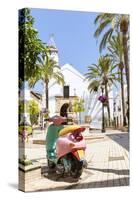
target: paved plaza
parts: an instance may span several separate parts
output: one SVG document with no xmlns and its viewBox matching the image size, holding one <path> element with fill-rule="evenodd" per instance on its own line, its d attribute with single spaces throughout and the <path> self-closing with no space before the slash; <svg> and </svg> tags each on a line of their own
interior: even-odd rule
<svg viewBox="0 0 133 200">
<path fill-rule="evenodd" d="M 86 153 L 86 157 L 88 164 L 87 169 L 84 169 L 82 175 L 79 180 L 73 179 L 70 177 L 61 177 L 56 175 L 54 171 L 49 171 L 47 166 L 45 146 L 45 136 L 44 132 L 34 133 L 33 137 L 29 139 L 29 141 L 26 145 L 26 154 L 28 158 L 34 160 L 34 159 L 38 160 L 41 164 L 42 172 L 41 179 L 34 181 L 32 181 L 26 185 L 26 191 L 33 191 L 56 190 L 69 189 L 92 188 L 104 187 L 123 186 L 129 186 L 129 134 L 125 132 L 121 132 L 117 130 L 109 130 L 104 134 L 97 132 L 93 132 L 95 131 L 85 133 L 85 137 L 87 146 Z"/>
</svg>

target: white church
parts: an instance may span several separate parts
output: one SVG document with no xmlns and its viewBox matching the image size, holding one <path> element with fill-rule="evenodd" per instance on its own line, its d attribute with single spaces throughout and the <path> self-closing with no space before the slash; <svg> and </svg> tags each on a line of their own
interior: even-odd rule
<svg viewBox="0 0 133 200">
<path fill-rule="evenodd" d="M 90 93 L 87 88 L 88 88 L 89 82 L 84 80 L 85 79 L 84 75 L 79 72 L 76 68 L 76 66 L 72 66 L 71 64 L 67 63 L 65 65 L 61 66 L 61 71 L 64 76 L 65 84 L 64 86 L 59 85 L 55 80 L 51 80 L 49 86 L 49 108 L 50 116 L 56 115 L 67 116 L 69 115 L 74 116 L 73 110 L 71 108 L 75 100 L 75 98 L 82 98 L 84 101 L 84 112 L 80 112 L 81 123 L 88 123 L 91 119 L 90 126 L 92 128 L 96 128 L 101 129 L 102 117 L 102 103 L 97 98 L 101 95 L 101 91 L 98 92 L 100 93 L 93 94 L 95 93 Z M 51 37 L 48 43 L 49 48 L 50 47 L 51 51 L 50 55 L 52 59 L 53 59 L 58 63 L 56 64 L 60 65 L 59 62 L 58 50 L 54 41 L 53 37 Z M 109 96 L 110 100 L 109 101 L 110 105 L 111 117 L 113 120 L 113 91 L 110 91 Z M 45 89 L 44 87 L 43 96 L 43 106 L 45 103 Z M 105 117 L 107 116 L 107 112 L 105 107 Z"/>
</svg>

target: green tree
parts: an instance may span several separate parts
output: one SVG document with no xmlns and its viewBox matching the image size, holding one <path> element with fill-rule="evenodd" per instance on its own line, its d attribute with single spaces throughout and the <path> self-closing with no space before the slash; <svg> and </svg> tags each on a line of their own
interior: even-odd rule
<svg viewBox="0 0 133 200">
<path fill-rule="evenodd" d="M 38 59 L 41 52 L 44 51 L 44 46 L 38 36 L 38 31 L 33 27 L 34 25 L 34 19 L 31 15 L 30 13 L 30 9 L 26 8 L 19 10 L 19 87 L 21 88 L 22 85 L 25 80 L 27 81 L 31 77 L 35 75 L 37 68 L 38 67 L 36 63 Z"/>
<path fill-rule="evenodd" d="M 117 76 L 118 73 L 114 72 L 114 70 L 116 66 L 113 66 L 112 63 L 111 58 L 110 60 L 109 56 L 101 56 L 98 61 L 98 64 L 93 64 L 90 66 L 88 66 L 88 71 L 85 75 L 86 78 L 84 79 L 88 80 L 89 83 L 88 88 L 90 91 L 91 92 L 97 92 L 100 88 L 101 90 L 101 86 L 104 86 L 105 95 L 107 96 L 108 100 L 107 109 L 108 111 L 109 125 L 111 121 L 110 113 L 109 100 L 108 90 L 112 84 L 116 85 L 115 82 L 119 80 Z"/>
<path fill-rule="evenodd" d="M 126 74 L 127 88 L 127 96 L 128 102 L 127 102 L 129 106 L 129 60 L 128 51 L 129 47 L 128 49 L 129 40 L 128 42 L 129 38 L 129 31 L 128 33 L 129 25 L 129 15 L 122 15 L 121 17 L 120 26 L 120 30 L 122 34 L 123 48 L 124 54 L 124 58 L 125 70 Z M 128 116 L 128 123 L 129 121 L 129 114 Z"/>
<path fill-rule="evenodd" d="M 128 33 L 129 27 L 129 15 L 119 14 L 99 13 L 101 14 L 98 14 L 94 22 L 97 26 L 96 30 L 94 34 L 94 35 L 97 39 L 100 35 L 102 39 L 101 40 L 99 48 L 101 52 L 103 48 L 105 48 L 107 44 L 110 40 L 113 34 L 115 35 L 117 31 L 122 33 L 123 40 L 122 41 L 123 45 L 124 57 L 124 65 L 126 74 L 127 88 L 127 95 L 129 99 L 129 72 L 128 51 L 128 47 L 129 31 Z M 129 103 L 129 100 L 128 101 Z"/>
<path fill-rule="evenodd" d="M 38 104 L 34 101 L 36 100 L 30 100 L 28 103 L 28 111 L 30 115 L 30 119 L 32 127 L 34 124 L 37 124 L 40 110 Z"/>
<path fill-rule="evenodd" d="M 81 117 L 80 113 L 85 111 L 84 104 L 84 100 L 82 98 L 78 99 L 79 98 L 75 99 L 74 103 L 73 104 L 73 111 L 76 113 L 77 117 L 78 120 L 78 112 L 79 114 L 79 120 L 81 124 Z"/>
<path fill-rule="evenodd" d="M 124 85 L 124 70 L 123 72 L 124 66 L 124 51 L 122 39 L 122 36 L 119 32 L 118 35 L 114 36 L 112 36 L 111 40 L 109 42 L 108 49 L 110 53 L 110 57 L 112 58 L 113 63 L 117 66 L 119 71 L 120 71 L 120 78 L 121 92 L 122 104 L 123 120 L 123 124 L 125 127 L 126 123 L 126 119 L 125 106 L 125 102 Z"/>
<path fill-rule="evenodd" d="M 45 56 L 43 53 L 40 57 L 38 65 L 38 70 L 34 77 L 31 77 L 29 81 L 29 83 L 30 87 L 34 87 L 34 85 L 35 85 L 37 81 L 42 80 L 45 85 L 46 102 L 46 107 L 48 111 L 49 105 L 49 82 L 52 78 L 53 79 L 59 84 L 62 84 L 63 86 L 64 82 L 64 77 L 62 73 L 61 74 L 60 66 L 57 65 L 56 61 L 55 61 L 48 56 Z"/>
<path fill-rule="evenodd" d="M 19 100 L 18 108 L 19 112 L 19 123 L 21 119 L 21 115 L 25 113 L 26 112 L 28 112 L 28 104 L 21 100 Z"/>
</svg>

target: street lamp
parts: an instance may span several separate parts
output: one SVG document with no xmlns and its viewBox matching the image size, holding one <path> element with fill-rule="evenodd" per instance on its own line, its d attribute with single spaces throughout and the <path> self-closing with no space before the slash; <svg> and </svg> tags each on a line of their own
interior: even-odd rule
<svg viewBox="0 0 133 200">
<path fill-rule="evenodd" d="M 113 109 L 114 113 L 114 124 L 116 128 L 116 102 L 114 98 L 114 111 Z"/>
<path fill-rule="evenodd" d="M 104 133 L 105 132 L 105 128 L 104 115 L 104 102 L 102 102 L 102 128 L 101 132 Z M 102 96 L 104 96 L 104 85 L 101 85 Z"/>
</svg>

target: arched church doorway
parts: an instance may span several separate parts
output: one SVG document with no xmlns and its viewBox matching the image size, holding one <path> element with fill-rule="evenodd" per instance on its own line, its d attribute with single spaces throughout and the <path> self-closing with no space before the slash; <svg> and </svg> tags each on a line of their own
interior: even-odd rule
<svg viewBox="0 0 133 200">
<path fill-rule="evenodd" d="M 68 117 L 67 110 L 69 106 L 69 104 L 68 103 L 64 103 L 61 108 L 60 111 L 60 115 L 63 117 Z"/>
</svg>

